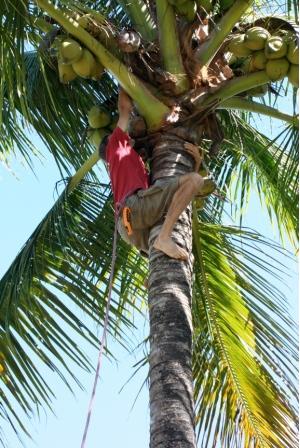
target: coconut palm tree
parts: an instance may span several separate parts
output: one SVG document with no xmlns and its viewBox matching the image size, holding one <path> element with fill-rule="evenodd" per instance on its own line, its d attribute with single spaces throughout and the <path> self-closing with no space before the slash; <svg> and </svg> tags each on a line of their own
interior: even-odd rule
<svg viewBox="0 0 300 448">
<path fill-rule="evenodd" d="M 297 2 L 264 4 L 241 0 L 117 0 L 1 0 L 1 75 L 0 82 L 1 120 L 1 157 L 5 162 L 11 153 L 20 152 L 31 167 L 38 152 L 30 140 L 27 130 L 37 131 L 62 173 L 64 188 L 54 205 L 26 242 L 0 282 L 1 324 L 1 417 L 9 421 L 17 433 L 27 432 L 23 414 L 30 415 L 44 406 L 52 407 L 53 390 L 38 369 L 42 362 L 68 385 L 73 373 L 69 364 L 72 360 L 80 368 L 92 369 L 92 364 L 72 337 L 74 333 L 97 347 L 97 338 L 93 329 L 81 320 L 82 311 L 95 323 L 103 325 L 112 252 L 113 218 L 110 189 L 95 169 L 98 158 L 97 146 L 116 120 L 117 83 L 121 85 L 133 99 L 135 106 L 130 132 L 135 139 L 136 150 L 144 153 L 148 159 L 153 180 L 193 171 L 193 161 L 183 148 L 185 140 L 198 144 L 205 154 L 201 173 L 214 176 L 218 184 L 218 193 L 205 201 L 196 199 L 180 217 L 174 231 L 173 239 L 190 253 L 188 262 L 174 261 L 151 247 L 161 222 L 151 229 L 149 263 L 123 241 L 118 242 L 113 294 L 108 331 L 121 343 L 128 347 L 133 314 L 140 311 L 142 302 L 148 299 L 150 326 L 150 352 L 143 362 L 149 362 L 150 416 L 150 447 L 231 447 L 296 447 L 296 363 L 295 326 L 285 304 L 285 299 L 273 284 L 272 276 L 279 277 L 282 268 L 269 254 L 268 249 L 281 250 L 254 231 L 226 224 L 226 218 L 235 204 L 242 222 L 243 212 L 254 188 L 281 234 L 286 233 L 294 244 L 297 239 L 297 158 L 298 122 L 292 102 L 289 114 L 276 109 L 277 98 L 293 87 L 297 86 Z M 252 126 L 255 113 L 281 120 L 286 124 L 276 140 L 272 140 Z M 100 107 L 103 121 L 95 125 L 87 120 L 89 111 L 95 105 Z M 148 292 L 142 285 L 149 271 Z"/>
</svg>

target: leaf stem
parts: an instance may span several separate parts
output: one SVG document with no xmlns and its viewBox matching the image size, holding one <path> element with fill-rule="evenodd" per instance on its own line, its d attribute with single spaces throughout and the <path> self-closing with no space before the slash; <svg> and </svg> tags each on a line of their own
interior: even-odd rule
<svg viewBox="0 0 300 448">
<path fill-rule="evenodd" d="M 147 6 L 143 0 L 134 0 L 136 1 L 128 0 L 118 0 L 118 2 L 126 12 L 135 28 L 141 35 L 145 40 L 150 41 L 155 40 L 157 36 L 157 32 L 155 24 L 152 18 Z"/>
<path fill-rule="evenodd" d="M 182 60 L 179 42 L 179 38 L 176 26 L 176 19 L 173 7 L 169 4 L 168 0 L 156 0 L 156 7 L 158 23 L 160 48 L 164 67 L 164 69 L 176 77 L 176 94 L 183 93 L 189 89 L 189 83 Z"/>
<path fill-rule="evenodd" d="M 215 55 L 234 26 L 239 20 L 243 14 L 249 7 L 251 5 L 251 1 L 247 0 L 235 0 L 233 5 L 215 26 L 210 35 L 209 39 L 203 43 L 195 55 L 196 59 L 200 64 L 201 68 L 202 67 L 209 64 Z"/>
<path fill-rule="evenodd" d="M 216 90 L 212 93 L 201 94 L 193 99 L 192 100 L 193 105 L 197 108 L 203 108 L 212 104 L 216 102 L 217 106 L 227 99 L 237 95 L 252 88 L 268 83 L 270 80 L 265 71 L 259 71 L 254 73 L 243 76 L 238 77 L 225 82 Z"/>
<path fill-rule="evenodd" d="M 257 113 L 272 117 L 272 118 L 276 118 L 286 122 L 296 127 L 300 126 L 299 125 L 299 120 L 297 116 L 294 116 L 283 113 L 276 109 L 261 103 L 258 103 L 254 101 L 242 98 L 237 97 L 233 97 L 225 100 L 216 108 L 221 109 L 237 109 Z"/>
<path fill-rule="evenodd" d="M 99 155 L 99 151 L 97 148 L 85 163 L 82 165 L 72 177 L 69 182 L 67 189 L 68 189 L 68 194 L 70 194 L 84 177 L 93 167 L 99 160 L 100 159 Z"/>
<path fill-rule="evenodd" d="M 51 32 L 54 28 L 54 26 L 45 20 L 39 17 L 29 16 L 28 18 L 24 17 L 26 18 L 28 23 L 34 26 L 39 28 L 42 31 L 46 33 Z"/>
</svg>

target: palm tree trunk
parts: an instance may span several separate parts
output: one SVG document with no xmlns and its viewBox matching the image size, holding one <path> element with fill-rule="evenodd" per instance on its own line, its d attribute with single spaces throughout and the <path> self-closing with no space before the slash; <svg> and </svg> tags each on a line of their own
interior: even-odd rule
<svg viewBox="0 0 300 448">
<path fill-rule="evenodd" d="M 181 216 L 176 225 L 172 236 L 177 244 L 185 248 L 190 255 L 188 262 L 183 262 L 172 259 L 153 249 L 152 245 L 162 223 L 151 229 L 150 240 L 149 312 L 150 318 L 150 448 L 196 448 L 194 421 L 193 385 L 191 360 L 192 346 L 191 291 L 192 275 L 192 246 L 191 205 Z M 156 145 L 153 155 L 153 174 L 154 180 L 192 171 L 193 162 L 183 149 L 183 141 L 171 135 L 164 134 L 160 142 Z"/>
</svg>

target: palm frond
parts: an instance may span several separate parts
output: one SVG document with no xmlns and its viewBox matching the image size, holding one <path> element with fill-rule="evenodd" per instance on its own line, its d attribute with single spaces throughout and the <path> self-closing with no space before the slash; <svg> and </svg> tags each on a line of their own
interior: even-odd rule
<svg viewBox="0 0 300 448">
<path fill-rule="evenodd" d="M 0 127 L 1 133 L 9 137 L 0 141 L 0 152 L 2 159 L 7 159 L 10 152 L 15 153 L 19 150 L 27 162 L 32 164 L 32 155 L 39 152 L 28 140 L 23 132 L 15 132 L 21 128 L 33 128 L 39 135 L 54 157 L 61 171 L 70 175 L 73 169 L 78 169 L 90 154 L 91 148 L 87 145 L 79 150 L 80 143 L 87 123 L 87 112 L 93 104 L 103 103 L 109 110 L 115 111 L 116 105 L 117 90 L 116 85 L 107 73 L 99 81 L 83 80 L 75 81 L 69 86 L 61 84 L 58 79 L 56 58 L 51 50 L 43 51 L 39 49 L 39 44 L 45 36 L 35 25 L 33 18 L 43 17 L 36 7 L 35 2 L 18 2 L 5 0 L 1 7 L 3 14 L 0 32 L 0 110 L 4 112 L 0 117 Z M 120 14 L 120 8 L 116 3 L 112 15 L 116 27 L 124 18 L 124 13 Z M 68 4 L 78 10 L 86 9 L 89 5 L 78 2 L 62 2 L 61 5 Z M 101 4 L 104 15 L 112 12 L 110 7 Z"/>
<path fill-rule="evenodd" d="M 39 47 L 40 42 L 47 37 L 35 25 L 34 17 L 44 17 L 30 3 L 19 12 L 13 8 L 14 15 L 7 5 L 4 23 L 8 22 L 9 29 L 16 25 L 17 21 L 22 19 L 23 34 L 16 36 L 12 33 L 5 37 L 4 31 L 0 43 L 2 64 L 0 106 L 5 111 L 5 115 L 0 122 L 0 126 L 6 134 L 10 133 L 10 139 L 6 141 L 6 146 L 0 145 L 0 153 L 5 151 L 6 159 L 8 148 L 12 152 L 17 150 L 21 137 L 17 140 L 6 125 L 9 120 L 16 128 L 21 124 L 27 126 L 31 125 L 51 152 L 61 172 L 70 175 L 73 169 L 78 169 L 90 154 L 91 148 L 87 144 L 84 149 L 79 147 L 87 125 L 87 113 L 93 104 L 101 104 L 115 114 L 116 108 L 117 85 L 109 74 L 104 74 L 100 81 L 77 79 L 70 85 L 64 85 L 59 82 L 57 70 L 57 59 L 52 48 Z M 98 14 L 102 13 L 104 18 L 108 18 L 116 29 L 129 22 L 125 20 L 124 12 L 116 2 L 101 2 L 101 7 L 97 11 L 93 2 L 61 1 L 58 6 L 66 7 L 70 10 L 83 12 L 94 11 Z M 26 156 L 26 160 L 31 160 L 32 148 L 24 139 L 21 149 Z M 18 61 L 13 71 L 13 59 Z"/>
<path fill-rule="evenodd" d="M 14 412 L 17 403 L 19 409 L 29 416 L 33 410 L 32 402 L 36 408 L 46 405 L 50 407 L 54 392 L 39 370 L 38 365 L 47 366 L 53 373 L 57 373 L 69 388 L 69 378 L 75 378 L 70 363 L 91 371 L 91 363 L 80 347 L 80 340 L 84 339 L 97 348 L 97 339 L 94 327 L 103 323 L 106 304 L 112 252 L 112 241 L 114 221 L 110 189 L 106 186 L 83 181 L 69 196 L 65 190 L 28 240 L 0 282 L 0 305 L 1 309 L 0 332 L 0 351 L 3 355 L 1 362 L 5 371 L 1 376 L 6 405 L 0 408 L 1 418 L 7 418 L 15 427 L 24 429 L 20 412 Z M 130 331 L 133 327 L 132 313 L 140 308 L 145 292 L 142 286 L 145 275 L 145 266 L 139 255 L 121 241 L 118 247 L 112 303 L 110 311 L 109 331 L 123 346 L 130 347 Z M 80 315 L 83 311 L 89 322 L 83 322 Z"/>
<path fill-rule="evenodd" d="M 20 148 L 25 156 L 31 159 L 32 145 L 24 146 L 23 134 L 18 134 L 12 130 L 14 126 L 18 128 L 30 125 L 38 134 L 55 159 L 60 171 L 70 173 L 72 169 L 78 170 L 91 153 L 91 146 L 86 144 L 82 147 L 81 143 L 87 127 L 87 114 L 92 104 L 103 104 L 109 109 L 114 110 L 115 106 L 114 100 L 117 94 L 116 86 L 108 75 L 104 75 L 101 81 L 101 89 L 96 82 L 83 80 L 76 82 L 76 80 L 69 86 L 64 85 L 59 82 L 55 66 L 49 67 L 41 58 L 38 51 L 25 52 L 24 59 L 24 69 L 26 73 L 26 117 L 24 114 L 21 102 L 13 86 L 10 92 L 13 97 L 13 105 L 10 104 L 8 90 L 4 90 L 4 106 L 2 126 L 5 133 L 9 135 L 10 139 L 0 141 L 0 152 L 8 153 L 10 141 L 13 149 Z"/>
<path fill-rule="evenodd" d="M 220 188 L 226 191 L 234 185 L 235 191 L 232 201 L 237 201 L 241 215 L 241 220 L 252 190 L 257 191 L 261 200 L 267 210 L 271 221 L 275 221 L 281 235 L 286 231 L 292 242 L 295 242 L 298 228 L 298 129 L 291 126 L 286 127 L 276 139 L 271 140 L 246 122 L 241 115 L 235 112 L 222 111 L 221 115 L 224 126 L 225 142 L 222 147 L 222 154 L 214 167 L 215 175 L 218 179 Z M 222 212 L 224 208 L 223 204 L 219 202 L 218 207 Z"/>
<path fill-rule="evenodd" d="M 220 440 L 222 447 L 253 448 L 260 440 L 265 446 L 295 448 L 295 359 L 294 326 L 283 303 L 284 299 L 273 286 L 265 281 L 266 273 L 274 273 L 273 260 L 255 245 L 262 238 L 249 232 L 207 224 L 208 218 L 220 221 L 226 208 L 222 200 L 214 196 L 201 214 L 203 222 L 195 231 L 195 290 L 193 306 L 195 333 L 193 360 L 200 440 L 203 447 L 209 440 L 214 447 Z M 111 258 L 113 218 L 110 190 L 91 176 L 95 183 L 83 181 L 70 195 L 65 191 L 30 237 L 0 282 L 0 360 L 2 389 L 1 393 L 0 416 L 9 422 L 16 433 L 29 433 L 23 417 L 45 406 L 50 408 L 54 397 L 54 390 L 37 366 L 41 364 L 71 387 L 69 380 L 73 375 L 72 365 L 91 370 L 91 363 L 79 346 L 82 339 L 97 348 L 96 326 L 103 323 Z M 9 160 L 9 154 L 19 152 L 32 167 L 32 155 L 38 151 L 27 136 L 26 127 L 37 132 L 54 158 L 61 172 L 69 174 L 80 167 L 91 154 L 91 146 L 82 143 L 87 123 L 86 113 L 94 103 L 105 104 L 110 111 L 115 111 L 117 91 L 115 81 L 106 73 L 100 82 L 81 80 L 66 86 L 58 81 L 56 62 L 51 50 L 43 53 L 38 45 L 46 37 L 31 18 L 50 19 L 40 11 L 33 0 L 3 0 L 0 5 L 0 129 L 1 133 L 0 152 L 2 160 Z M 272 219 L 276 220 L 282 232 L 286 230 L 293 238 L 297 224 L 297 153 L 298 132 L 293 128 L 286 129 L 276 141 L 272 141 L 247 124 L 247 116 L 227 112 L 222 115 L 226 137 L 223 154 L 213 170 L 223 190 L 235 184 L 234 175 L 240 180 L 235 196 L 242 208 L 247 202 L 252 185 L 256 187 Z M 145 275 L 145 263 L 136 252 L 120 242 L 118 250 L 109 332 L 122 344 L 128 347 L 133 326 L 132 314 L 139 310 L 145 294 L 142 286 Z M 117 28 L 134 24 L 122 6 L 126 0 L 59 0 L 54 3 L 59 7 L 85 12 L 90 9 L 101 13 Z M 278 14 L 298 12 L 295 0 L 284 3 L 276 1 Z M 284 84 L 275 86 L 280 95 L 287 88 Z M 145 5 L 153 10 L 151 2 L 145 0 Z M 82 312 L 87 316 L 87 321 L 82 320 Z"/>
<path fill-rule="evenodd" d="M 279 276 L 283 266 L 275 266 L 275 261 L 270 255 L 271 244 L 264 241 L 259 235 L 239 229 L 204 223 L 200 226 L 195 223 L 194 229 L 195 255 L 195 280 L 193 310 L 195 335 L 194 340 L 194 358 L 193 362 L 199 443 L 200 447 L 215 446 L 220 443 L 222 447 L 251 448 L 258 446 L 277 448 L 288 448 L 297 447 L 296 429 L 297 413 L 295 407 L 297 400 L 297 350 L 295 341 L 296 325 L 289 316 L 284 298 L 275 287 L 267 281 L 269 275 Z"/>
</svg>

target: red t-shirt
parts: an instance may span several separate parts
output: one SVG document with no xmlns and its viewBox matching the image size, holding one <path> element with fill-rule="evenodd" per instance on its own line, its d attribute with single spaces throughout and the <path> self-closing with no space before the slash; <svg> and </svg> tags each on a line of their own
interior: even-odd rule
<svg viewBox="0 0 300 448">
<path fill-rule="evenodd" d="M 125 198 L 139 189 L 145 189 L 149 187 L 149 178 L 143 161 L 141 158 L 131 146 L 129 142 L 129 138 L 128 134 L 118 127 L 116 127 L 108 140 L 108 143 L 106 149 L 106 160 L 108 165 L 114 198 L 115 205 L 122 204 Z"/>
</svg>

